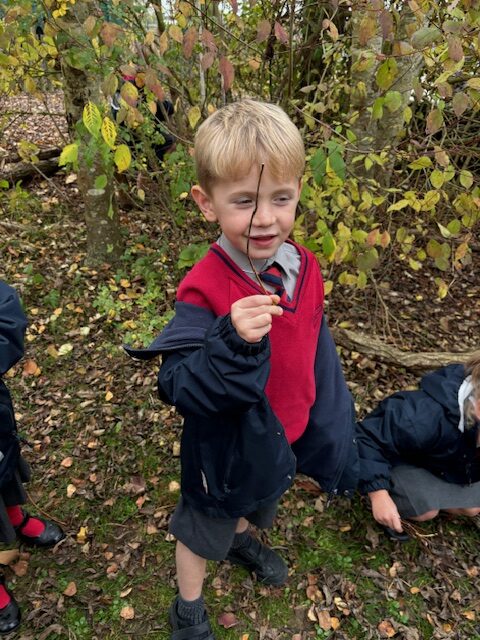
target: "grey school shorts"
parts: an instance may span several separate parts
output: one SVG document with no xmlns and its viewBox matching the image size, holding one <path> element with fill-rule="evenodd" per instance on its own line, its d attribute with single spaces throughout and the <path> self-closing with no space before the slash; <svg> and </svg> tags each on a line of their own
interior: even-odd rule
<svg viewBox="0 0 480 640">
<path fill-rule="evenodd" d="M 193 508 L 181 497 L 169 522 L 169 532 L 195 554 L 208 560 L 220 561 L 225 559 L 232 544 L 238 519 L 212 518 Z M 250 523 L 261 529 L 271 528 L 277 511 L 278 499 L 264 506 L 260 509 L 245 516 Z"/>
</svg>

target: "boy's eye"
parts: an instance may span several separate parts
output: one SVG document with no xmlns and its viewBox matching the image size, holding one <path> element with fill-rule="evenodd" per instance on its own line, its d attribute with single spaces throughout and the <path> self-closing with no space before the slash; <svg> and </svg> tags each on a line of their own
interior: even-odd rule
<svg viewBox="0 0 480 640">
<path fill-rule="evenodd" d="M 291 199 L 291 197 L 287 195 L 280 195 L 276 197 L 276 201 L 281 204 L 289 202 Z"/>
<path fill-rule="evenodd" d="M 249 198 L 240 198 L 234 201 L 237 206 L 251 206 L 252 204 L 252 200 Z"/>
</svg>

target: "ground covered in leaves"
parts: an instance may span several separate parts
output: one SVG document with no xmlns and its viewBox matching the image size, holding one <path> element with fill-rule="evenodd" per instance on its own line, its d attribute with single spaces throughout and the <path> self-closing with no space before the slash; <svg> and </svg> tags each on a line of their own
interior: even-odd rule
<svg viewBox="0 0 480 640">
<path fill-rule="evenodd" d="M 121 342 L 148 339 L 159 327 L 151 320 L 153 308 L 164 323 L 169 313 L 180 271 L 176 265 L 179 249 L 192 230 L 188 221 L 172 233 L 171 224 L 154 211 L 128 211 L 122 218 L 127 250 L 121 269 L 84 267 L 85 232 L 75 184 L 58 175 L 53 181 L 32 183 L 29 191 L 4 201 L 0 228 L 1 276 L 17 288 L 30 318 L 25 359 L 10 373 L 7 381 L 15 397 L 20 431 L 30 443 L 23 450 L 35 473 L 28 490 L 35 510 L 62 523 L 69 537 L 51 553 L 22 551 L 6 574 L 24 613 L 18 640 L 121 640 L 131 638 L 168 639 L 166 611 L 175 593 L 173 543 L 167 532 L 168 519 L 178 497 L 180 420 L 173 410 L 158 403 L 155 388 L 156 363 L 135 364 L 122 353 Z M 273 590 L 255 583 L 247 574 L 226 564 L 210 564 L 205 593 L 218 639 L 277 640 L 397 638 L 407 640 L 480 638 L 479 533 L 475 521 L 441 519 L 418 528 L 418 536 L 405 545 L 389 541 L 374 524 L 361 497 L 327 506 L 316 485 L 301 476 L 283 499 L 276 527 L 264 537 L 281 550 L 291 567 L 287 586 Z M 452 285 L 447 299 L 437 301 L 434 281 L 425 270 L 413 275 L 393 255 L 384 271 L 377 274 L 377 294 L 336 290 L 328 302 L 330 324 L 370 332 L 403 349 L 414 351 L 466 351 L 478 346 L 480 301 L 479 252 L 464 273 L 451 273 Z M 416 384 L 417 374 L 341 349 L 342 360 L 360 415 L 391 391 Z"/>
</svg>

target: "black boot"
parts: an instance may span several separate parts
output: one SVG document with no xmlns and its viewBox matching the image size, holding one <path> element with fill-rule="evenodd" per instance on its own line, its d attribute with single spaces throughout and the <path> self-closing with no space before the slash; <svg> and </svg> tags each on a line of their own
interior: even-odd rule
<svg viewBox="0 0 480 640">
<path fill-rule="evenodd" d="M 0 634 L 8 634 L 15 630 L 20 625 L 21 615 L 19 608 L 11 592 L 7 589 L 4 576 L 0 574 L 0 585 L 3 586 L 10 597 L 10 602 L 0 610 Z"/>
</svg>

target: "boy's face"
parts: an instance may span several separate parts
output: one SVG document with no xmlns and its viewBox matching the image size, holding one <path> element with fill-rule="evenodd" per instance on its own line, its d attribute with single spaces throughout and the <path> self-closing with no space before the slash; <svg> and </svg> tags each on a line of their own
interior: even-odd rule
<svg viewBox="0 0 480 640">
<path fill-rule="evenodd" d="M 257 211 L 254 216 L 250 232 L 249 254 L 252 259 L 266 259 L 274 255 L 279 247 L 288 237 L 293 228 L 297 204 L 300 196 L 301 180 L 293 178 L 280 181 L 272 176 L 266 164 L 260 182 Z M 224 234 L 234 247 L 246 254 L 250 221 L 255 204 L 260 167 L 254 165 L 247 176 L 237 180 L 225 180 L 214 185 L 208 194 L 198 185 L 192 188 L 192 195 L 208 222 L 218 222 Z"/>
</svg>

